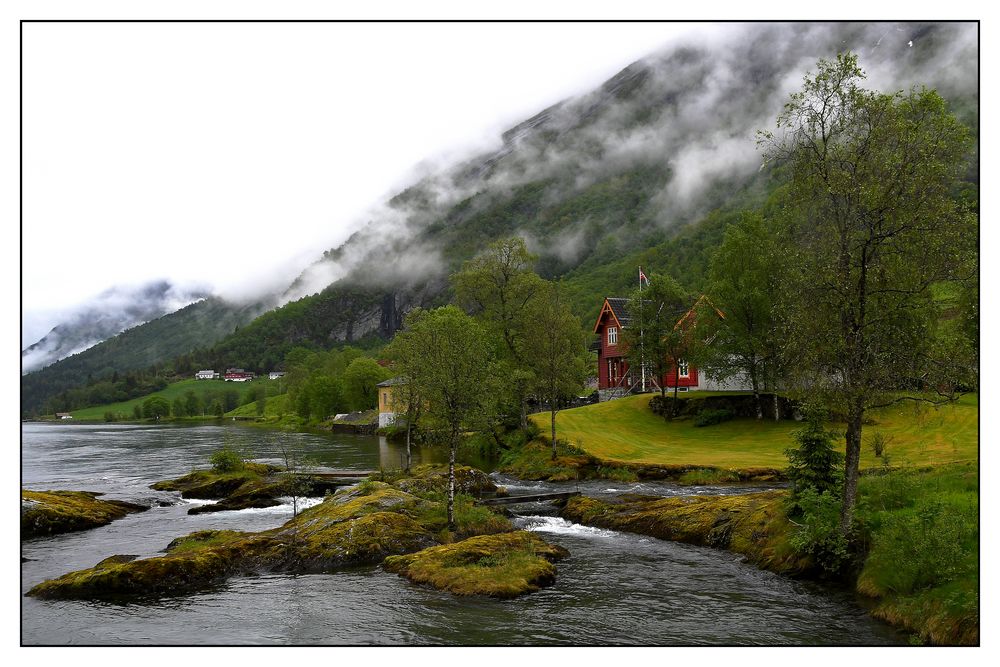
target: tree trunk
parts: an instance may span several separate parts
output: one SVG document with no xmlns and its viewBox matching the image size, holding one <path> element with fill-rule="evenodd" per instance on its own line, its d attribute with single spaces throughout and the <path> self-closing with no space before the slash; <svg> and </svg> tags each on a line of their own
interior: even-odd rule
<svg viewBox="0 0 1000 667">
<path fill-rule="evenodd" d="M 551 425 L 552 454 L 552 458 L 554 461 L 557 457 L 556 430 L 556 412 L 557 412 L 554 401 L 550 402 Z"/>
<path fill-rule="evenodd" d="M 458 432 L 453 430 L 452 434 L 449 458 L 448 487 L 447 510 L 447 521 L 449 531 L 454 532 L 456 528 L 454 520 L 455 471 L 455 464 L 458 436 Z"/>
<path fill-rule="evenodd" d="M 405 471 L 409 474 L 411 466 L 411 432 L 412 428 L 411 423 L 411 419 L 407 415 L 406 443 L 406 464 Z"/>
<path fill-rule="evenodd" d="M 773 395 L 774 421 L 776 422 L 780 421 L 780 417 L 779 398 L 775 388 Z"/>
<path fill-rule="evenodd" d="M 763 408 L 756 371 L 751 370 L 750 376 L 754 398 L 756 411 L 756 419 L 759 421 L 763 419 Z"/>
<path fill-rule="evenodd" d="M 678 400 L 678 379 L 676 373 L 679 373 L 679 370 L 675 371 L 675 384 L 673 394 L 673 399 L 669 413 L 669 418 L 671 421 L 674 417 L 676 412 Z"/>
<path fill-rule="evenodd" d="M 840 530 L 843 536 L 847 537 L 850 533 L 853 520 L 853 515 L 857 500 L 857 490 L 859 475 L 859 466 L 864 408 L 860 399 L 853 399 L 848 411 L 848 425 L 846 435 L 845 472 L 844 494 L 840 520 Z"/>
<path fill-rule="evenodd" d="M 527 412 L 526 410 L 527 396 L 522 396 L 520 401 L 521 423 L 521 428 L 525 431 L 528 427 Z"/>
</svg>

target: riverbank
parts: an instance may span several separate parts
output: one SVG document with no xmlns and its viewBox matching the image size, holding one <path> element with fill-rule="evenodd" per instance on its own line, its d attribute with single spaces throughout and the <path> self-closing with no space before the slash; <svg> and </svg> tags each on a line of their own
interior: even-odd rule
<svg viewBox="0 0 1000 667">
<path fill-rule="evenodd" d="M 944 645 L 975 645 L 979 644 L 978 509 L 978 465 L 955 464 L 941 467 L 868 476 L 861 480 L 857 515 L 860 549 L 842 581 L 872 602 L 872 615 L 910 633 L 921 642 Z M 787 491 L 775 491 L 735 496 L 668 498 L 628 496 L 612 501 L 583 497 L 570 499 L 562 513 L 565 518 L 586 525 L 643 534 L 658 538 L 726 549 L 738 553 L 757 566 L 781 574 L 799 577 L 823 577 L 825 573 L 808 537 L 809 528 L 788 518 Z"/>
</svg>

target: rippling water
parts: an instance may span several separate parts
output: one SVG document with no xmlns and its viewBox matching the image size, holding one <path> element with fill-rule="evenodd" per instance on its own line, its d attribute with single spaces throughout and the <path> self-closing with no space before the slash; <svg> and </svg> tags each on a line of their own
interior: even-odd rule
<svg viewBox="0 0 1000 667">
<path fill-rule="evenodd" d="M 457 597 L 417 585 L 372 566 L 323 575 L 271 575 L 233 579 L 216 589 L 165 599 L 124 602 L 40 601 L 22 596 L 22 642 L 26 644 L 817 644 L 894 644 L 903 641 L 893 630 L 867 616 L 850 595 L 786 579 L 744 564 L 732 553 L 577 525 L 558 518 L 545 505 L 524 505 L 515 523 L 569 549 L 571 557 L 559 563 L 556 585 L 513 601 Z M 28 424 L 22 426 L 22 475 L 25 488 L 99 490 L 109 497 L 142 502 L 177 501 L 177 493 L 150 491 L 151 482 L 180 475 L 203 463 L 221 443 L 238 447 L 264 460 L 280 458 L 281 446 L 306 453 L 321 464 L 344 469 L 398 467 L 400 448 L 374 437 L 317 435 L 266 431 L 238 426 L 153 427 Z M 176 536 L 212 527 L 259 531 L 279 525 L 291 517 L 291 506 L 188 516 L 189 501 L 155 508 L 92 530 L 23 542 L 22 593 L 41 580 L 89 566 L 112 554 L 156 555 Z M 497 476 L 512 492 L 577 487 L 589 495 L 612 495 L 625 492 L 663 495 L 718 492 L 719 488 L 681 488 L 670 484 L 598 482 L 553 484 L 525 482 Z M 441 451 L 417 452 L 416 460 L 441 460 Z M 755 490 L 729 487 L 728 492 Z"/>
</svg>

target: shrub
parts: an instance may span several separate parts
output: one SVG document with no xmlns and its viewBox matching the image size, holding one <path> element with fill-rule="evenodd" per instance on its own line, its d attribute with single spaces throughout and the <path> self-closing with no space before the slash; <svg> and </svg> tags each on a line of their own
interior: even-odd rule
<svg viewBox="0 0 1000 667">
<path fill-rule="evenodd" d="M 228 447 L 224 447 L 215 451 L 210 457 L 210 462 L 214 471 L 218 473 L 226 473 L 238 471 L 243 469 L 245 462 L 244 458 L 234 450 Z"/>
<path fill-rule="evenodd" d="M 104 422 L 113 422 L 117 421 L 117 417 L 115 413 L 111 411 L 106 411 L 104 414 Z"/>
<path fill-rule="evenodd" d="M 798 527 L 789 542 L 798 553 L 811 555 L 818 566 L 827 574 L 838 575 L 844 573 L 851 560 L 848 541 L 839 530 L 839 520 L 841 505 L 841 499 L 838 494 L 828 490 L 821 492 L 812 487 L 806 486 L 798 492 L 791 514 L 798 517 L 792 520 Z"/>
<path fill-rule="evenodd" d="M 843 482 L 842 464 L 845 456 L 836 450 L 831 443 L 839 435 L 835 432 L 825 430 L 824 425 L 826 413 L 817 407 L 805 407 L 803 411 L 807 422 L 805 427 L 794 432 L 793 436 L 799 447 L 784 450 L 790 462 L 786 473 L 792 484 L 793 495 L 797 496 L 802 491 L 810 488 L 820 493 L 827 491 L 838 494 Z"/>
<path fill-rule="evenodd" d="M 977 572 L 976 554 L 978 546 L 978 510 L 971 504 L 951 503 L 932 498 L 917 502 L 913 508 L 891 513 L 883 517 L 880 530 L 875 533 L 870 554 L 865 566 L 865 577 L 873 582 L 883 592 L 906 594 L 948 583 L 957 579 L 975 577 Z"/>
<path fill-rule="evenodd" d="M 734 416 L 730 410 L 726 409 L 707 409 L 701 411 L 695 418 L 693 422 L 694 426 L 701 427 L 717 424 L 727 421 L 732 420 Z"/>
</svg>

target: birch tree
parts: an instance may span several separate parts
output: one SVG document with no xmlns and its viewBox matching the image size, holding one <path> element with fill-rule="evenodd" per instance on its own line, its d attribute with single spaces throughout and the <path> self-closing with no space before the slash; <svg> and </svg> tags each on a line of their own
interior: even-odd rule
<svg viewBox="0 0 1000 667">
<path fill-rule="evenodd" d="M 861 88 L 864 76 L 855 55 L 843 54 L 834 61 L 822 60 L 784 107 L 774 132 L 759 133 L 766 160 L 786 162 L 792 173 L 783 208 L 789 217 L 790 277 L 788 293 L 791 343 L 803 353 L 802 373 L 811 393 L 825 399 L 832 412 L 845 417 L 845 482 L 839 529 L 846 537 L 850 532 L 856 503 L 863 424 L 868 410 L 904 400 L 936 402 L 953 399 L 963 379 L 969 375 L 962 345 L 935 336 L 936 323 L 942 318 L 931 291 L 938 284 L 970 278 L 964 271 L 976 254 L 977 218 L 954 197 L 972 147 L 969 133 L 948 110 L 946 102 L 934 91 L 921 88 L 887 95 Z"/>
</svg>

